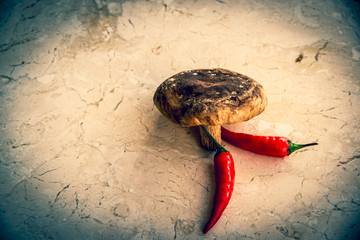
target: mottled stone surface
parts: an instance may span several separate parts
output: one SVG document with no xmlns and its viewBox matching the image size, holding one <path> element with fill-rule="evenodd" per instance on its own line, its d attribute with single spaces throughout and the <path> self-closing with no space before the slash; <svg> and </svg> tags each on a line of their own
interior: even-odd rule
<svg viewBox="0 0 360 240">
<path fill-rule="evenodd" d="M 0 209 L 1 237 L 7 239 L 250 239 L 355 239 L 360 230 L 360 118 L 360 32 L 358 15 L 359 3 L 354 1 L 247 1 L 243 0 L 199 1 L 132 1 L 59 1 L 43 0 L 15 1 L 5 0 L 0 2 Z M 169 121 L 155 108 L 152 99 L 155 90 L 163 80 L 183 70 L 218 67 L 232 70 L 256 79 L 264 88 L 268 99 L 267 109 L 252 121 L 226 126 L 235 131 L 286 136 L 297 143 L 318 142 L 318 146 L 302 150 L 284 159 L 277 159 L 253 154 L 236 148 L 224 142 L 225 147 L 230 150 L 235 160 L 236 176 L 234 192 L 228 207 L 215 227 L 206 235 L 200 233 L 210 214 L 214 187 L 213 152 L 203 150 L 191 128 L 182 128 Z"/>
</svg>

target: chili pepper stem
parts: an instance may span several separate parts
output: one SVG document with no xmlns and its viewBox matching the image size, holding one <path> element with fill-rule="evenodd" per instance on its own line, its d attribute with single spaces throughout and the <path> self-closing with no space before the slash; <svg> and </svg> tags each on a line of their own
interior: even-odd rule
<svg viewBox="0 0 360 240">
<path fill-rule="evenodd" d="M 223 152 L 228 152 L 225 148 L 218 143 L 218 141 L 216 141 L 216 140 L 208 131 L 203 125 L 200 125 L 200 126 L 202 129 L 207 135 L 215 145 L 217 150 L 217 154 Z"/>
<path fill-rule="evenodd" d="M 213 151 L 217 149 L 215 145 L 215 144 L 202 129 L 200 126 L 200 142 L 202 147 L 207 150 L 211 150 Z M 203 125 L 213 137 L 215 139 L 221 144 L 221 126 L 219 125 L 215 126 L 209 125 Z"/>
<path fill-rule="evenodd" d="M 316 145 L 318 145 L 318 143 L 301 144 L 296 144 L 292 142 L 289 139 L 288 143 L 289 141 L 288 155 L 289 155 L 295 151 L 305 147 Z"/>
</svg>

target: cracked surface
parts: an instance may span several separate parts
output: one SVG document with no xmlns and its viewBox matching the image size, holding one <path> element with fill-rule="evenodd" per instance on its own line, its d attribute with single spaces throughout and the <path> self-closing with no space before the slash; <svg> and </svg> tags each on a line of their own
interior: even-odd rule
<svg viewBox="0 0 360 240">
<path fill-rule="evenodd" d="M 359 19 L 355 12 L 360 7 L 353 1 L 232 1 L 120 1 L 6 1 L 0 3 L 0 35 L 0 217 L 0 237 L 12 239 L 203 239 L 355 239 L 360 229 L 359 139 L 360 71 Z M 152 101 L 153 94 L 163 80 L 183 70 L 219 67 L 229 69 L 256 79 L 264 88 L 268 99 L 267 109 L 254 119 L 244 123 L 225 126 L 232 130 L 265 135 L 283 135 L 296 143 L 319 142 L 318 146 L 301 150 L 284 159 L 277 159 L 253 154 L 223 143 L 235 158 L 236 182 L 232 198 L 223 216 L 207 236 L 200 233 L 210 214 L 214 187 L 213 153 L 200 149 L 195 129 L 180 127 L 167 120 L 156 109 Z"/>
</svg>

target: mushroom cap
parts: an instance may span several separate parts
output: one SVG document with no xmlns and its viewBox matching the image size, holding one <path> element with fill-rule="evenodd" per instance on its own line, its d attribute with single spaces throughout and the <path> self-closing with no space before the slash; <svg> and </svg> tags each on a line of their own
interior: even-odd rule
<svg viewBox="0 0 360 240">
<path fill-rule="evenodd" d="M 218 68 L 213 69 L 201 69 L 185 71 L 179 73 L 165 80 L 157 89 L 153 97 L 154 103 L 159 110 L 165 117 L 182 126 L 187 127 L 202 125 L 220 125 L 230 123 L 234 123 L 248 120 L 261 113 L 265 109 L 267 102 L 263 87 L 257 82 L 249 77 L 229 70 Z"/>
</svg>

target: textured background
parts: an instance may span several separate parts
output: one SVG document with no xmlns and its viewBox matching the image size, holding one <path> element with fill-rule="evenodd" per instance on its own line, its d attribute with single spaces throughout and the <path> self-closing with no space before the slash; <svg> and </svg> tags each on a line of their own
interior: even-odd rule
<svg viewBox="0 0 360 240">
<path fill-rule="evenodd" d="M 355 239 L 360 227 L 360 120 L 360 48 L 359 3 L 354 1 L 316 0 L 286 1 L 237 1 L 233 0 L 203 1 L 101 1 L 42 0 L 12 1 L 0 1 L 0 209 L 1 237 L 8 239 L 234 239 Z M 318 146 L 305 149 L 283 159 L 260 156 L 236 148 L 225 142 L 225 146 L 234 155 L 236 170 L 236 184 L 229 206 L 216 226 L 206 235 L 200 233 L 210 214 L 214 188 L 213 153 L 200 149 L 195 129 L 179 127 L 165 119 L 153 105 L 153 93 L 161 82 L 172 75 L 187 69 L 222 67 L 248 75 L 264 86 L 269 102 L 266 111 L 251 121 L 227 126 L 231 130 L 285 136 L 298 143 L 319 142 Z"/>
</svg>

